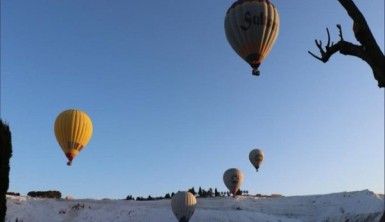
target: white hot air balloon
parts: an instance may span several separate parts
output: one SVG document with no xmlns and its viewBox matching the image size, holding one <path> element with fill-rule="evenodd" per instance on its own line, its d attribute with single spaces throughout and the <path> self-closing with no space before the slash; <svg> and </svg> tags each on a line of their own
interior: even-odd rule
<svg viewBox="0 0 385 222">
<path fill-rule="evenodd" d="M 275 6 L 268 0 L 237 0 L 227 11 L 225 19 L 225 32 L 227 39 L 234 51 L 252 67 L 254 75 L 259 75 L 258 69 L 263 60 L 265 59 L 271 50 L 278 35 L 280 24 L 278 12 Z"/>
<path fill-rule="evenodd" d="M 172 210 L 175 216 L 179 222 L 188 222 L 192 216 L 194 212 L 197 202 L 195 196 L 189 192 L 182 192 L 178 191 L 172 198 L 171 203 Z"/>
<path fill-rule="evenodd" d="M 223 180 L 226 186 L 229 190 L 232 195 L 235 196 L 241 185 L 243 183 L 244 177 L 243 173 L 238 169 L 234 168 L 232 168 L 225 171 L 223 176 Z"/>
</svg>

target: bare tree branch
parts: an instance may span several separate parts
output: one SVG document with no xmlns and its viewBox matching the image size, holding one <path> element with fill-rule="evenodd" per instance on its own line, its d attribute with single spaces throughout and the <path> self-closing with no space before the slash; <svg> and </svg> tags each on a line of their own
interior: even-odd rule
<svg viewBox="0 0 385 222">
<path fill-rule="evenodd" d="M 330 33 L 328 28 L 326 28 L 328 39 L 327 45 L 326 48 L 329 47 L 330 47 Z"/>
<path fill-rule="evenodd" d="M 376 41 L 370 30 L 365 18 L 361 12 L 352 0 L 338 0 L 340 3 L 345 9 L 350 17 L 352 18 L 353 22 L 353 27 L 355 36 L 357 40 L 358 41 L 363 45 L 370 45 L 374 43 L 376 43 Z M 363 32 L 364 32 L 369 36 L 357 35 L 357 34 Z"/>
<path fill-rule="evenodd" d="M 336 25 L 339 30 L 339 36 L 342 41 L 344 40 L 343 37 L 342 30 L 342 26 L 339 24 Z"/>
<path fill-rule="evenodd" d="M 339 52 L 344 55 L 348 55 L 353 56 L 360 58 L 366 62 L 372 69 L 374 77 L 378 82 L 378 87 L 385 87 L 385 57 L 379 46 L 376 41 L 368 25 L 365 18 L 353 1 L 354 0 L 338 0 L 345 9 L 353 21 L 353 29 L 355 37 L 361 45 L 358 45 L 345 41 L 343 37 L 341 25 L 336 25 L 339 31 L 339 35 L 340 39 L 336 44 L 330 42 L 330 34 L 327 28 L 328 42 L 324 49 L 320 40 L 316 40 L 315 43 L 320 52 L 321 56 L 318 56 L 308 50 L 309 54 L 315 58 L 325 63 L 327 62 L 334 53 Z"/>
<path fill-rule="evenodd" d="M 309 51 L 307 52 L 315 58 L 325 63 L 327 62 L 334 53 L 339 52 L 344 55 L 349 55 L 358 57 L 366 61 L 367 58 L 364 50 L 362 46 L 356 45 L 352 43 L 344 41 L 343 38 L 341 25 L 336 25 L 339 30 L 340 41 L 339 41 L 335 44 L 330 42 L 330 33 L 328 28 L 326 29 L 328 38 L 327 46 L 326 44 L 325 49 L 322 46 L 322 41 L 318 40 L 315 40 L 315 43 L 318 48 L 320 52 L 321 56 L 317 56 L 313 53 Z"/>
</svg>

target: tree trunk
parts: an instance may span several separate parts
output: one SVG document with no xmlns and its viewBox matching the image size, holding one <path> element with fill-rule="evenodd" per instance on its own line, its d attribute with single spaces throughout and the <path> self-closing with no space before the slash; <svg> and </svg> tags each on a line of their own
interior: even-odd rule
<svg viewBox="0 0 385 222">
<path fill-rule="evenodd" d="M 0 119 L 0 222 L 4 222 L 5 221 L 6 211 L 6 193 L 8 189 L 9 185 L 9 176 L 10 166 L 9 164 L 12 154 L 11 133 L 8 125 L 6 124 Z"/>
</svg>

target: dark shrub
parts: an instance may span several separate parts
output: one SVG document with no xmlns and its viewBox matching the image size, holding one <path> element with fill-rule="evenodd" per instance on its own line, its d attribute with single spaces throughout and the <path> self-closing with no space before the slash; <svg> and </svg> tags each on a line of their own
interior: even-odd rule
<svg viewBox="0 0 385 222">
<path fill-rule="evenodd" d="M 193 186 L 192 188 L 187 191 L 189 192 L 195 196 L 196 194 L 196 192 Z"/>
<path fill-rule="evenodd" d="M 61 197 L 61 193 L 58 191 L 32 191 L 27 194 L 27 195 L 31 197 L 48 198 L 53 198 L 60 199 Z"/>
<path fill-rule="evenodd" d="M 20 193 L 12 192 L 8 192 L 5 194 L 12 196 L 20 196 Z"/>
<path fill-rule="evenodd" d="M 222 195 L 218 192 L 217 188 L 215 188 L 214 195 L 215 197 L 219 197 Z"/>
<path fill-rule="evenodd" d="M 128 195 L 126 198 L 126 200 L 135 200 L 132 195 Z"/>
</svg>

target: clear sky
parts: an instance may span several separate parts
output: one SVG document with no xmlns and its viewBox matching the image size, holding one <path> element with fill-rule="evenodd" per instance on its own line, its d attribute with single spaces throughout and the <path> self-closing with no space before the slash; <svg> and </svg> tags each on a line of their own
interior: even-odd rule
<svg viewBox="0 0 385 222">
<path fill-rule="evenodd" d="M 281 17 L 281 31 L 273 50 L 262 65 L 260 77 L 252 76 L 250 67 L 233 52 L 224 35 L 224 15 L 232 0 L 216 1 L 199 0 L 191 1 L 164 0 L 160 1 L 92 0 L 3 0 L 1 12 L 2 38 L 2 90 L 2 116 L 10 125 L 13 132 L 13 151 L 10 190 L 23 193 L 33 190 L 55 189 L 78 198 L 123 198 L 127 195 L 160 195 L 194 186 L 211 187 L 226 190 L 221 178 L 225 169 L 239 167 L 246 175 L 242 188 L 254 193 L 280 193 L 286 195 L 315 194 L 368 189 L 384 193 L 384 90 L 378 88 L 369 66 L 359 59 L 336 54 L 326 65 L 306 54 L 308 49 L 318 52 L 313 39 L 326 40 L 325 27 L 329 26 L 333 40 L 338 41 L 337 23 L 342 24 L 345 39 L 355 42 L 352 32 L 352 22 L 337 0 L 305 1 L 274 0 Z M 74 161 L 71 167 L 66 167 L 66 159 L 56 141 L 53 130 L 54 121 L 59 112 L 69 108 L 78 108 L 87 112 L 93 120 L 94 134 L 89 144 Z M 357 1 L 382 49 L 384 44 L 384 0 Z M 265 160 L 258 174 L 248 161 L 248 152 L 257 146 L 265 151 Z"/>
</svg>

